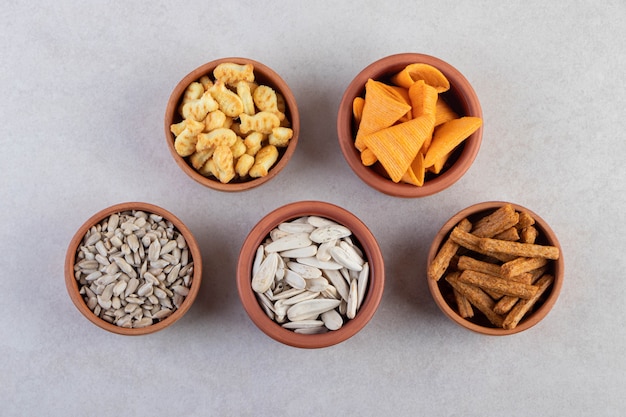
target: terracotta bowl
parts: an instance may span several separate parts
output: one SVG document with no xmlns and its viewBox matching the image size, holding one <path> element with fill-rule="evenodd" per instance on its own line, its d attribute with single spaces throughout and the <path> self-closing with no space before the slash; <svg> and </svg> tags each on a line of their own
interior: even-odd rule
<svg viewBox="0 0 626 417">
<path fill-rule="evenodd" d="M 465 328 L 481 334 L 498 336 L 515 334 L 529 329 L 544 319 L 556 302 L 562 287 L 564 276 L 564 262 L 562 250 L 556 235 L 546 222 L 535 213 L 528 209 L 519 205 L 510 203 L 516 210 L 527 212 L 535 219 L 535 227 L 539 232 L 536 243 L 544 245 L 550 245 L 559 248 L 560 255 L 558 260 L 549 261 L 547 272 L 554 276 L 554 282 L 539 299 L 532 309 L 528 312 L 515 328 L 511 329 L 498 328 L 491 324 L 484 315 L 474 308 L 474 317 L 469 319 L 461 317 L 458 313 L 450 285 L 442 278 L 438 281 L 427 278 L 429 289 L 437 305 L 445 315 L 457 324 Z M 476 204 L 462 210 L 456 214 L 445 223 L 436 235 L 431 245 L 427 259 L 427 265 L 430 265 L 440 248 L 447 238 L 452 230 L 462 219 L 467 218 L 471 221 L 484 217 L 507 203 L 499 201 L 493 201 Z"/>
<path fill-rule="evenodd" d="M 164 126 L 166 142 L 171 154 L 178 165 L 190 178 L 207 187 L 222 191 L 244 191 L 261 185 L 271 180 L 285 167 L 291 158 L 297 146 L 300 129 L 300 118 L 295 98 L 286 82 L 275 72 L 270 68 L 263 64 L 250 59 L 237 57 L 228 57 L 209 62 L 195 69 L 184 77 L 176 86 L 172 92 L 167 104 L 164 121 Z M 268 85 L 283 96 L 286 104 L 286 117 L 290 121 L 293 132 L 293 136 L 286 148 L 279 148 L 279 157 L 277 161 L 265 177 L 251 178 L 240 180 L 234 180 L 228 183 L 222 183 L 214 177 L 206 177 L 202 175 L 189 163 L 188 158 L 180 157 L 174 147 L 175 136 L 170 130 L 170 125 L 183 121 L 177 110 L 185 90 L 192 82 L 197 81 L 204 75 L 208 75 L 213 79 L 213 70 L 221 63 L 227 62 L 242 64 L 250 63 L 254 65 L 255 81 L 261 85 Z"/>
<path fill-rule="evenodd" d="M 482 139 L 483 127 L 480 128 L 464 141 L 452 154 L 443 170 L 437 175 L 427 173 L 423 186 L 392 182 L 378 163 L 369 167 L 362 165 L 359 151 L 353 146 L 356 132 L 353 120 L 352 103 L 356 96 L 364 96 L 365 85 L 368 79 L 387 81 L 390 76 L 398 72 L 411 63 L 424 63 L 436 67 L 446 76 L 450 83 L 450 89 L 441 95 L 460 116 L 473 116 L 482 118 L 482 109 L 476 93 L 466 78 L 453 66 L 435 57 L 416 53 L 402 53 L 383 58 L 369 65 L 358 74 L 347 87 L 339 106 L 337 121 L 337 131 L 340 148 L 348 164 L 358 177 L 371 187 L 390 196 L 409 198 L 423 197 L 437 193 L 451 186 L 463 176 L 472 164 L 478 152 Z"/>
<path fill-rule="evenodd" d="M 72 238 L 66 253 L 65 264 L 65 282 L 67 290 L 72 301 L 79 311 L 92 323 L 105 330 L 122 335 L 142 335 L 156 332 L 170 326 L 181 318 L 189 310 L 197 295 L 201 284 L 202 272 L 202 262 L 199 247 L 191 232 L 180 219 L 165 209 L 151 204 L 139 202 L 128 202 L 115 205 L 101 210 L 85 221 Z M 75 273 L 75 266 L 79 259 L 77 255 L 79 248 L 83 245 L 86 234 L 93 227 L 113 214 L 127 212 L 142 211 L 149 215 L 154 214 L 162 217 L 164 221 L 169 221 L 185 239 L 189 252 L 189 262 L 193 262 L 193 269 L 191 283 L 188 287 L 189 291 L 180 306 L 167 317 L 160 320 L 153 320 L 153 324 L 144 327 L 132 328 L 121 327 L 109 322 L 98 316 L 89 308 L 83 296 L 79 293 L 80 289 Z M 140 283 L 144 281 L 140 278 Z"/>
<path fill-rule="evenodd" d="M 260 330 L 273 339 L 284 344 L 301 348 L 323 348 L 343 342 L 357 333 L 370 321 L 379 305 L 384 290 L 384 262 L 378 243 L 368 228 L 354 215 L 342 208 L 328 203 L 316 201 L 303 201 L 289 204 L 279 208 L 266 215 L 250 232 L 241 248 L 237 270 L 237 283 L 239 295 L 244 308 L 251 319 Z M 368 287 L 363 303 L 353 319 L 345 321 L 340 329 L 321 334 L 311 335 L 295 333 L 282 327 L 268 316 L 261 307 L 251 286 L 252 266 L 256 250 L 269 234 L 278 224 L 306 215 L 313 215 L 327 218 L 345 226 L 353 232 L 353 240 L 361 249 L 370 266 L 370 273 Z"/>
</svg>

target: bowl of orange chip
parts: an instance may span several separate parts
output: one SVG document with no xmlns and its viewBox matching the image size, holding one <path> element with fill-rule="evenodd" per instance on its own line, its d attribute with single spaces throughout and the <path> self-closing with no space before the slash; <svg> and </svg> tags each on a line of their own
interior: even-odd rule
<svg viewBox="0 0 626 417">
<path fill-rule="evenodd" d="M 427 278 L 430 291 L 436 303 L 443 313 L 460 326 L 484 335 L 508 335 L 521 332 L 530 328 L 546 317 L 558 298 L 563 283 L 564 263 L 561 247 L 555 233 L 543 219 L 528 209 L 516 204 L 499 201 L 478 203 L 460 211 L 445 223 L 436 236 L 429 250 L 427 262 Z"/>
<path fill-rule="evenodd" d="M 482 139 L 482 110 L 477 95 L 468 80 L 454 67 L 438 58 L 418 53 L 402 53 L 383 58 L 369 65 L 354 78 L 345 91 L 338 110 L 337 125 L 338 138 L 343 155 L 353 171 L 367 184 L 377 190 L 392 196 L 410 198 L 429 196 L 448 188 L 462 177 L 472 164 L 478 152 Z"/>
<path fill-rule="evenodd" d="M 297 144 L 300 126 L 299 112 L 294 96 L 286 82 L 274 70 L 261 63 L 247 58 L 231 57 L 211 61 L 191 71 L 174 88 L 167 104 L 164 126 L 167 145 L 178 166 L 190 177 L 202 185 L 221 191 L 244 191 L 258 186 L 275 177 L 287 164 L 294 152 Z"/>
</svg>

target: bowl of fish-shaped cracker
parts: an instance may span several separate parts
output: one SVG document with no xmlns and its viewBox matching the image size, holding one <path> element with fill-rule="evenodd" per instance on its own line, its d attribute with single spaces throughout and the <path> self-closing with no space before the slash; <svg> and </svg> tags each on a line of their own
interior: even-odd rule
<svg viewBox="0 0 626 417">
<path fill-rule="evenodd" d="M 275 177 L 287 164 L 294 152 L 298 141 L 300 126 L 299 114 L 295 98 L 288 85 L 274 70 L 259 62 L 246 58 L 232 57 L 215 60 L 200 66 L 189 73 L 177 84 L 171 94 L 166 108 L 164 126 L 167 145 L 176 163 L 190 178 L 207 187 L 222 191 L 244 191 L 265 183 Z"/>
</svg>

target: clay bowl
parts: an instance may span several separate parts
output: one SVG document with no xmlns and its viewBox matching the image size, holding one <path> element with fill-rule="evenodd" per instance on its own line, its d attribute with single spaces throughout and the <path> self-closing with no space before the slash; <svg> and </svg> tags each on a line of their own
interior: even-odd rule
<svg viewBox="0 0 626 417">
<path fill-rule="evenodd" d="M 370 321 L 378 307 L 383 293 L 384 283 L 384 266 L 382 254 L 375 238 L 367 227 L 354 215 L 342 208 L 328 203 L 316 201 L 303 201 L 285 205 L 266 215 L 251 231 L 245 240 L 240 252 L 237 269 L 237 285 L 240 298 L 244 308 L 251 319 L 259 329 L 274 340 L 290 346 L 302 348 L 319 348 L 328 347 L 342 342 L 355 335 Z M 262 308 L 251 286 L 252 268 L 256 250 L 278 224 L 298 218 L 304 216 L 318 216 L 327 218 L 347 227 L 353 232 L 352 240 L 362 251 L 370 266 L 369 282 L 362 305 L 354 318 L 346 321 L 340 329 L 321 334 L 299 334 L 284 328 L 268 316 Z"/>
<path fill-rule="evenodd" d="M 128 202 L 115 205 L 99 211 L 82 224 L 73 237 L 67 250 L 65 261 L 65 282 L 67 290 L 72 301 L 81 314 L 98 327 L 116 334 L 125 335 L 142 335 L 156 332 L 170 326 L 181 318 L 189 310 L 197 295 L 201 284 L 202 272 L 202 262 L 199 247 L 193 235 L 183 222 L 170 212 L 160 207 L 151 204 L 139 202 Z M 89 308 L 86 301 L 79 292 L 82 285 L 77 281 L 75 273 L 75 266 L 80 260 L 78 252 L 85 242 L 85 237 L 88 231 L 93 227 L 108 219 L 110 215 L 128 212 L 134 213 L 136 211 L 140 211 L 149 215 L 154 214 L 162 217 L 164 221 L 169 221 L 175 227 L 175 237 L 180 233 L 184 237 L 189 251 L 189 262 L 193 262 L 193 269 L 191 282 L 188 287 L 189 291 L 180 306 L 167 317 L 153 322 L 145 327 L 131 328 L 121 327 L 98 316 Z M 144 279 L 137 273 L 140 283 L 138 289 L 144 283 Z M 139 272 L 139 268 L 134 267 L 135 271 Z"/>
<path fill-rule="evenodd" d="M 266 183 L 276 176 L 288 163 L 296 149 L 300 128 L 300 118 L 295 98 L 286 82 L 275 72 L 264 64 L 250 59 L 237 57 L 229 57 L 215 60 L 207 63 L 193 70 L 178 83 L 172 92 L 168 101 L 164 121 L 164 126 L 166 142 L 172 156 L 180 168 L 192 179 L 205 186 L 219 191 L 234 192 L 248 190 Z M 222 183 L 214 177 L 201 175 L 190 163 L 188 158 L 181 157 L 174 148 L 175 137 L 169 128 L 173 124 L 182 121 L 182 117 L 178 114 L 178 108 L 185 90 L 192 82 L 197 81 L 203 76 L 208 75 L 213 79 L 213 70 L 221 63 L 229 63 L 244 64 L 251 63 L 254 67 L 255 81 L 260 85 L 266 85 L 272 88 L 284 97 L 286 117 L 290 122 L 293 135 L 287 147 L 279 148 L 279 158 L 265 177 L 253 178 L 235 179 L 228 183 Z"/>
<path fill-rule="evenodd" d="M 513 329 L 498 328 L 491 324 L 481 312 L 474 308 L 474 317 L 469 319 L 463 318 L 458 314 L 456 304 L 453 297 L 451 286 L 442 278 L 438 281 L 427 278 L 429 289 L 437 305 L 445 315 L 457 324 L 465 328 L 481 334 L 499 336 L 515 334 L 529 329 L 545 318 L 556 302 L 562 287 L 564 276 L 564 262 L 562 250 L 556 235 L 546 222 L 540 216 L 528 209 L 516 204 L 511 204 L 517 211 L 529 213 L 535 220 L 534 227 L 539 231 L 536 244 L 549 245 L 559 248 L 560 255 L 558 260 L 549 261 L 548 268 L 545 272 L 554 275 L 554 283 L 543 293 L 534 306 Z M 476 204 L 462 210 L 456 214 L 445 223 L 436 235 L 431 245 L 427 259 L 427 265 L 430 265 L 442 245 L 448 237 L 453 228 L 464 218 L 474 221 L 487 215 L 506 204 L 506 202 L 493 201 Z"/>
<path fill-rule="evenodd" d="M 423 186 L 417 186 L 400 182 L 395 184 L 387 175 L 379 162 L 368 168 L 362 164 L 359 151 L 354 146 L 356 131 L 353 119 L 352 103 L 356 96 L 364 96 L 365 84 L 369 78 L 379 81 L 389 81 L 389 77 L 398 72 L 411 63 L 425 63 L 437 68 L 449 79 L 450 89 L 446 92 L 440 94 L 459 116 L 473 116 L 482 118 L 482 109 L 476 93 L 467 79 L 454 67 L 438 58 L 418 53 L 402 53 L 383 58 L 371 64 L 361 71 L 349 84 L 340 103 L 337 118 L 337 131 L 340 148 L 347 162 L 356 175 L 372 188 L 391 196 L 407 198 L 425 197 L 439 192 L 451 186 L 463 176 L 472 164 L 478 152 L 482 139 L 483 128 L 481 127 L 456 148 L 441 172 L 437 175 L 427 172 Z"/>
</svg>

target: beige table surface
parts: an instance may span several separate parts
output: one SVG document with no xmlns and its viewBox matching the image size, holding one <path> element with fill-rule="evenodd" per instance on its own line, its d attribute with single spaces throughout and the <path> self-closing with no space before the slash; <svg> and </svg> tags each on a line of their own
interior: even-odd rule
<svg viewBox="0 0 626 417">
<path fill-rule="evenodd" d="M 63 0 L 52 2 L 11 2 L 0 9 L 0 118 L 0 218 L 1 271 L 0 284 L 0 416 L 280 416 L 284 415 L 439 416 L 617 416 L 626 413 L 625 255 L 624 250 L 626 151 L 626 4 L 622 0 L 561 2 L 339 1 L 112 1 L 100 3 Z M 328 349 L 304 350 L 281 345 L 258 330 L 243 310 L 236 291 L 235 270 L 238 252 L 249 230 L 270 210 L 298 200 L 323 200 L 342 206 L 360 217 L 378 238 L 386 263 L 387 282 L 381 305 L 371 322 L 352 339 Z M 335 126 L 338 103 L 351 78 L 372 61 L 402 51 L 434 55 L 456 66 L 474 85 L 484 110 L 484 141 L 474 165 L 453 188 L 423 199 L 394 199 L 365 186 L 349 168 L 339 150 Z M 566 266 L 565 282 L 558 302 L 545 320 L 523 334 L 499 338 L 478 335 L 456 326 L 439 311 L 428 292 L 424 270 L 428 245 L 441 224 L 465 206 L 487 200 L 505 200 L 524 205 L 548 220 L 562 243 Z M 102 208 L 130 200 L 155 203 L 175 213 L 191 228 L 201 245 L 205 272 L 199 296 L 188 314 L 171 328 L 150 336 L 131 338 L 105 333 L 82 317 L 69 299 L 63 282 L 63 261 L 69 240 L 83 221 Z M 190 70 L 215 58 L 246 56 L 274 68 L 290 85 L 298 102 L 302 120 L 300 143 L 290 164 L 273 182 L 252 191 L 234 194 L 211 191 L 189 180 L 167 152 L 162 123 L 166 101 L 175 84 Z"/>
</svg>

